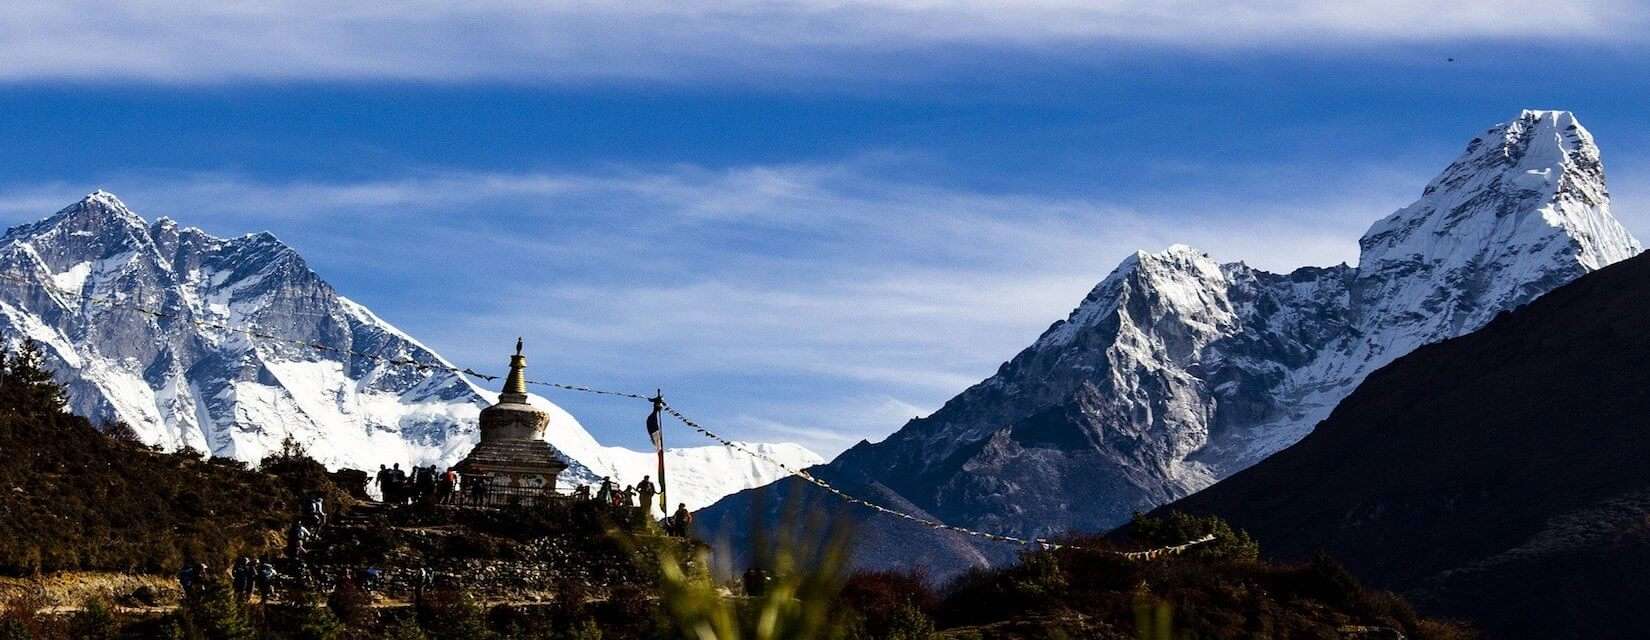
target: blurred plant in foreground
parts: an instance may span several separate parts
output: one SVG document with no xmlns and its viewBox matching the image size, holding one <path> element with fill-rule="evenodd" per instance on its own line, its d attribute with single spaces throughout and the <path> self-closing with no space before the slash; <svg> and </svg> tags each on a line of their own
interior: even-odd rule
<svg viewBox="0 0 1650 640">
<path fill-rule="evenodd" d="M 731 590 L 719 587 L 711 575 L 708 550 L 700 549 L 694 558 L 684 562 L 670 555 L 663 556 L 661 598 L 664 611 L 677 635 L 692 640 L 833 640 L 845 637 L 854 626 L 854 611 L 841 605 L 839 595 L 848 579 L 848 534 L 841 527 L 827 527 L 817 511 L 804 524 L 797 508 L 787 508 L 783 527 L 770 538 L 760 531 L 753 537 L 753 574 L 746 577 L 762 586 L 754 592 L 735 597 Z"/>
</svg>

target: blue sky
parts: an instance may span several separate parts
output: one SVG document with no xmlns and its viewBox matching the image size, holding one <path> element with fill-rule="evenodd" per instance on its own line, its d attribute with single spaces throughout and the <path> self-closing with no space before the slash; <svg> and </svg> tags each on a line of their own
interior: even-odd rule
<svg viewBox="0 0 1650 640">
<path fill-rule="evenodd" d="M 1650 73 L 1644 8 L 1633 3 L 1504 2 L 1182 3 L 1167 2 L 673 3 L 662 9 L 621 4 L 441 3 L 269 2 L 247 9 L 173 3 L 14 3 L 0 12 L 0 223 L 40 219 L 95 187 L 113 191 L 146 218 L 166 215 L 224 236 L 267 229 L 298 248 L 332 284 L 462 365 L 499 370 L 515 335 L 527 337 L 536 377 L 642 391 L 662 386 L 680 407 L 740 439 L 800 441 L 830 455 L 862 438 L 878 439 L 987 375 L 1068 310 L 1128 252 L 1182 243 L 1274 270 L 1356 260 L 1356 238 L 1369 223 L 1403 205 L 1479 131 L 1528 107 L 1573 109 L 1602 145 L 1618 216 L 1643 239 L 1650 227 Z M 637 406 L 552 394 L 608 443 L 645 445 Z"/>
</svg>

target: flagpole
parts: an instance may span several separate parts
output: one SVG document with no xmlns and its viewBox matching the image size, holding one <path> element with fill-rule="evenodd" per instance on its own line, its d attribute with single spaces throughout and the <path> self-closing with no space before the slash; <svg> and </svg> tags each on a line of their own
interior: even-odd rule
<svg viewBox="0 0 1650 640">
<path fill-rule="evenodd" d="M 665 452 L 663 442 L 662 419 L 658 417 L 662 411 L 664 403 L 661 390 L 656 389 L 656 396 L 652 398 L 654 414 L 658 430 L 655 436 L 657 459 L 657 471 L 659 480 L 660 504 L 661 512 L 667 515 L 671 514 L 668 505 L 665 470 Z"/>
</svg>

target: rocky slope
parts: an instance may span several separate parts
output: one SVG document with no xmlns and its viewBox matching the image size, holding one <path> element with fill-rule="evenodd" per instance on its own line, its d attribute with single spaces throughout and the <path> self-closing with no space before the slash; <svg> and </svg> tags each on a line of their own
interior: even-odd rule
<svg viewBox="0 0 1650 640">
<path fill-rule="evenodd" d="M 1642 331 L 1650 319 L 1650 255 L 1612 266 L 1560 288 L 1466 336 L 1423 347 L 1372 374 L 1307 438 L 1254 466 L 1163 509 L 1218 514 L 1262 540 L 1265 554 L 1284 560 L 1304 559 L 1321 549 L 1344 561 L 1357 574 L 1386 587 L 1403 589 L 1434 612 L 1472 619 L 1502 637 L 1561 638 L 1637 637 L 1642 635 L 1641 605 L 1650 590 L 1638 576 L 1650 566 L 1650 436 L 1643 418 L 1650 410 L 1650 344 Z"/>
<path fill-rule="evenodd" d="M 930 416 L 913 420 L 881 443 L 860 443 L 820 472 L 858 491 L 887 491 L 951 524 L 1025 537 L 1111 528 L 1138 512 L 1190 494 L 1299 440 L 1370 372 L 1423 344 L 1473 331 L 1497 315 L 1591 271 L 1638 254 L 1640 246 L 1611 215 L 1599 151 L 1589 133 L 1568 112 L 1526 111 L 1474 138 L 1459 157 L 1425 188 L 1417 201 L 1374 224 L 1362 238 L 1359 264 L 1273 274 L 1238 263 L 1223 264 L 1188 246 L 1131 256 L 1089 293 L 1075 310 L 987 379 L 958 395 Z M 738 494 L 707 510 L 701 520 L 732 524 L 749 508 L 750 497 Z M 954 571 L 980 562 L 960 553 L 937 572 Z M 808 489 L 788 482 L 776 490 L 785 497 Z M 898 549 L 879 549 L 867 557 L 904 557 Z M 981 547 L 988 557 L 1006 558 L 1011 551 Z M 868 518 L 862 528 L 894 526 Z M 911 547 L 935 548 L 908 536 Z"/>
<path fill-rule="evenodd" d="M 308 446 L 313 455 L 328 465 L 370 468 L 389 463 L 453 463 L 477 440 L 476 415 L 493 397 L 464 377 L 439 370 L 390 365 L 376 359 L 338 354 L 200 325 L 214 323 L 337 348 L 430 365 L 447 365 L 439 355 L 335 290 L 310 269 L 300 254 L 265 232 L 225 240 L 163 218 L 149 224 L 111 194 L 99 191 L 39 222 L 13 228 L 0 240 L 0 272 L 15 280 L 0 281 L 0 332 L 10 340 L 28 336 L 44 344 L 51 366 L 70 389 L 71 410 L 99 422 L 125 421 L 147 442 L 169 448 L 188 446 L 217 455 L 255 461 L 276 448 L 289 434 Z M 716 446 L 675 450 L 672 498 L 700 507 L 728 493 L 781 478 L 783 471 Z M 568 480 L 585 483 L 606 474 L 631 483 L 652 470 L 652 456 L 598 444 L 573 416 L 539 397 L 553 417 L 547 438 L 572 460 Z M 795 444 L 765 445 L 776 458 L 803 467 L 821 459 Z M 167 318 L 132 311 L 122 305 L 162 310 Z"/>
</svg>

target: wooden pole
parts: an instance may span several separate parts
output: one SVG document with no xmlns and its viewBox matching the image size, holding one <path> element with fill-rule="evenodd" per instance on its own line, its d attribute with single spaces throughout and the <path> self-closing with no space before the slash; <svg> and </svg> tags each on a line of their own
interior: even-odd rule
<svg viewBox="0 0 1650 640">
<path fill-rule="evenodd" d="M 659 428 L 657 454 L 657 471 L 659 480 L 660 506 L 661 511 L 667 516 L 673 513 L 669 510 L 666 483 L 666 478 L 663 427 L 663 421 L 662 411 L 664 403 L 661 390 L 656 390 L 656 396 L 652 399 L 654 412 L 658 417 Z"/>
</svg>

